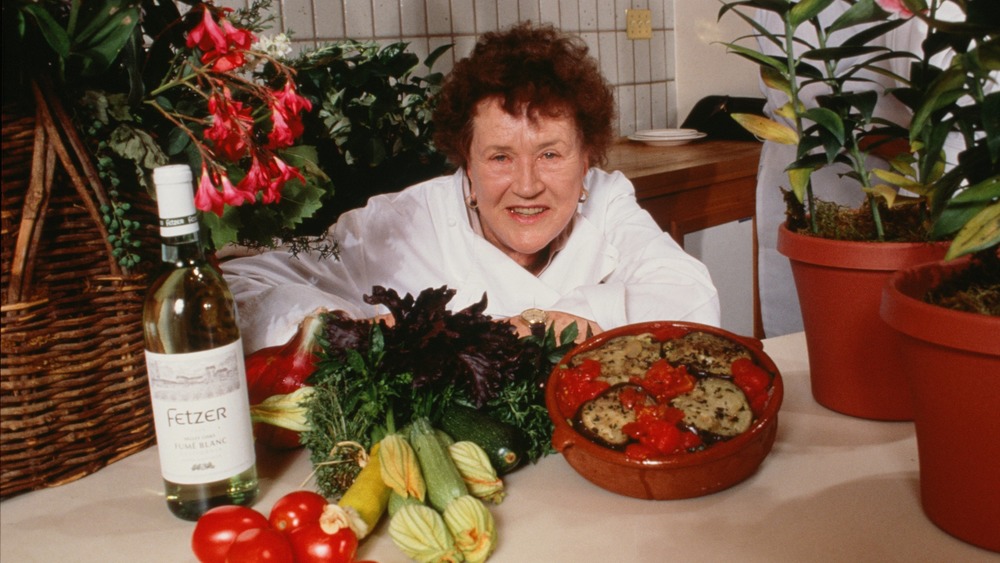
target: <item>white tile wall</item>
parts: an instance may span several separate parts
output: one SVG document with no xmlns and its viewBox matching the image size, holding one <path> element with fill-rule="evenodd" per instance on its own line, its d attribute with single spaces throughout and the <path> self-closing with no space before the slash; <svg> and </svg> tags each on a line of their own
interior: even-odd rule
<svg viewBox="0 0 1000 563">
<path fill-rule="evenodd" d="M 450 55 L 439 59 L 433 70 L 447 72 L 455 61 L 468 53 L 479 33 L 503 28 L 523 20 L 551 23 L 566 31 L 580 34 L 598 60 L 607 79 L 613 85 L 619 106 L 619 132 L 624 135 L 639 129 L 677 126 L 674 77 L 674 0 L 274 0 L 270 10 L 276 17 L 270 32 L 291 31 L 297 49 L 309 49 L 323 43 L 346 38 L 387 42 L 402 40 L 410 43 L 409 49 L 422 59 L 438 45 L 455 43 Z M 625 10 L 630 8 L 651 9 L 653 21 L 652 40 L 628 40 L 625 33 Z M 246 6 L 251 0 L 217 0 L 218 4 L 237 8 Z"/>
</svg>

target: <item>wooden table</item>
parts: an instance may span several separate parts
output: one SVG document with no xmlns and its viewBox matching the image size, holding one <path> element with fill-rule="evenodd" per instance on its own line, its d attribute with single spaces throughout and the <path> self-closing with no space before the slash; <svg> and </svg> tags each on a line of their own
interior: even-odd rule
<svg viewBox="0 0 1000 563">
<path fill-rule="evenodd" d="M 740 141 L 698 141 L 684 145 L 667 147 L 656 147 L 622 138 L 611 147 L 605 169 L 621 171 L 634 183 L 639 204 L 650 213 L 664 231 L 668 233 L 683 247 L 685 234 L 730 222 L 755 217 L 755 196 L 761 143 Z M 754 336 L 763 338 L 757 277 L 757 241 L 754 227 L 753 248 L 753 296 Z"/>
</svg>

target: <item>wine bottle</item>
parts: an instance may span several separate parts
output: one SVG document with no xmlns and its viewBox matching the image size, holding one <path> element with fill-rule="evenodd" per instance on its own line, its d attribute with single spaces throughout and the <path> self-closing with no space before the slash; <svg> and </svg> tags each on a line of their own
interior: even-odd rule
<svg viewBox="0 0 1000 563">
<path fill-rule="evenodd" d="M 160 224 L 163 271 L 150 288 L 145 300 L 143 315 L 145 352 L 162 476 L 165 482 L 167 506 L 178 518 L 195 520 L 211 507 L 227 504 L 251 505 L 257 496 L 258 484 L 243 351 L 233 296 L 219 271 L 207 262 L 199 237 L 198 219 L 193 196 L 192 174 L 188 165 L 169 165 L 153 170 Z"/>
</svg>

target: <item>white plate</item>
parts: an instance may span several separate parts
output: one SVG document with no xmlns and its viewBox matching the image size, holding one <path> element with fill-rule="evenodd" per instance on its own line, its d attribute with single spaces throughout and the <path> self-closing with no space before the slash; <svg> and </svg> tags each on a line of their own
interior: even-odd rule
<svg viewBox="0 0 1000 563">
<path fill-rule="evenodd" d="M 660 139 L 682 137 L 689 137 L 700 134 L 700 132 L 694 129 L 651 129 L 647 130 L 642 130 L 634 132 L 630 137 L 642 138 L 643 139 Z"/>
<path fill-rule="evenodd" d="M 635 137 L 633 134 L 628 137 L 631 140 L 644 143 L 651 146 L 657 146 L 659 147 L 683 145 L 707 136 L 707 133 L 699 133 L 681 137 L 661 138 Z"/>
</svg>

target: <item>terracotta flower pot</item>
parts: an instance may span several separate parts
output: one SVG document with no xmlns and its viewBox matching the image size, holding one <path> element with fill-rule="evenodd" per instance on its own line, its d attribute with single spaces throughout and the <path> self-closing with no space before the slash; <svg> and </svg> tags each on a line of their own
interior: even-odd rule
<svg viewBox="0 0 1000 563">
<path fill-rule="evenodd" d="M 881 317 L 901 335 L 901 355 L 912 390 L 920 472 L 921 503 L 926 514 L 938 527 L 963 540 L 994 551 L 1000 551 L 1000 426 L 997 421 L 1000 408 L 1000 318 L 951 310 L 925 303 L 920 299 L 928 290 L 968 261 L 929 264 L 899 272 L 892 276 L 884 291 L 881 307 Z"/>
<path fill-rule="evenodd" d="M 838 241 L 794 233 L 782 225 L 779 230 L 777 250 L 789 258 L 801 306 L 809 359 L 812 395 L 819 404 L 843 414 L 877 420 L 912 420 L 912 408 L 906 380 L 898 367 L 897 348 L 898 335 L 889 329 L 878 315 L 882 288 L 891 274 L 900 269 L 942 259 L 946 250 L 945 244 Z"/>
</svg>

